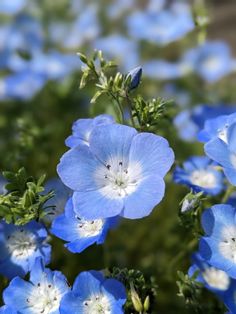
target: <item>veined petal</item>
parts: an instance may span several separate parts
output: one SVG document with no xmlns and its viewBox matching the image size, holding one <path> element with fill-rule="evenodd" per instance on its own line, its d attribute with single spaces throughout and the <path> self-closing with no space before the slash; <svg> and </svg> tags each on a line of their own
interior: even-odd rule
<svg viewBox="0 0 236 314">
<path fill-rule="evenodd" d="M 106 165 L 108 161 L 114 158 L 120 158 L 124 164 L 128 162 L 128 158 L 131 142 L 133 138 L 137 133 L 135 129 L 127 126 L 116 124 L 111 124 L 109 125 L 105 125 L 101 126 L 92 132 L 90 138 L 90 142 L 91 152 L 102 162 Z"/>
<path fill-rule="evenodd" d="M 124 202 L 122 198 L 111 198 L 110 195 L 106 197 L 106 187 L 100 189 L 95 191 L 79 192 L 75 192 L 73 195 L 73 199 L 74 209 L 77 214 L 81 217 L 90 220 L 102 218 L 113 217 L 120 214 L 124 206 Z"/>
<path fill-rule="evenodd" d="M 124 199 L 124 209 L 120 215 L 126 218 L 135 219 L 144 217 L 150 214 L 153 209 L 163 198 L 165 189 L 165 185 L 164 181 L 161 177 L 152 175 L 154 176 L 149 176 L 143 179 L 140 183 L 135 192 L 131 194 Z"/>
<path fill-rule="evenodd" d="M 168 141 L 162 137 L 149 133 L 140 133 L 133 138 L 130 150 L 129 159 L 130 162 L 137 162 L 141 164 L 143 173 L 143 176 L 150 175 L 157 175 L 163 177 L 168 171 L 173 163 L 174 159 L 174 155 L 173 151 L 169 146 Z"/>
<path fill-rule="evenodd" d="M 80 145 L 66 152 L 61 159 L 59 164 L 57 168 L 58 173 L 62 181 L 69 187 L 73 190 L 78 191 L 89 191 L 97 189 L 96 183 L 94 179 L 94 173 L 97 167 L 101 165 L 99 161 L 95 158 L 88 147 L 84 145 Z"/>
</svg>

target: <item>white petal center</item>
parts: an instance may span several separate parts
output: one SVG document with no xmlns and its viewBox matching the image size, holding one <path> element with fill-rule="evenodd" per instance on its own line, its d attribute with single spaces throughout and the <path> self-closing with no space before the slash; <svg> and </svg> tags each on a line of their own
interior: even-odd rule
<svg viewBox="0 0 236 314">
<path fill-rule="evenodd" d="M 223 271 L 215 268 L 213 267 L 208 267 L 202 274 L 204 279 L 207 283 L 207 284 L 213 288 L 215 288 L 221 290 L 227 290 L 230 284 L 230 279 L 226 272 Z"/>
<path fill-rule="evenodd" d="M 100 295 L 91 295 L 88 299 L 84 301 L 83 306 L 84 304 L 83 310 L 83 314 L 110 314 L 111 312 L 111 306 L 108 297 L 102 294 L 98 294 Z"/>
<path fill-rule="evenodd" d="M 219 243 L 219 250 L 222 255 L 227 259 L 235 263 L 236 263 L 236 226 L 232 226 L 228 227 L 229 226 L 225 227 L 224 227 L 221 234 L 221 240 Z"/>
<path fill-rule="evenodd" d="M 215 175 L 211 172 L 206 170 L 194 170 L 191 174 L 190 179 L 192 184 L 205 188 L 214 188 L 216 185 L 217 184 Z"/>
</svg>

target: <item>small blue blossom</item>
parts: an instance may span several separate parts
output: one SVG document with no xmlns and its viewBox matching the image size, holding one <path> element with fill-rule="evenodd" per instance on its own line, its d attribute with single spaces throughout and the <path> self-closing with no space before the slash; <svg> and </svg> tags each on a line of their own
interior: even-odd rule
<svg viewBox="0 0 236 314">
<path fill-rule="evenodd" d="M 236 209 L 230 205 L 220 204 L 219 205 L 215 205 L 208 209 L 203 212 L 201 219 L 202 225 L 205 235 L 200 240 L 199 251 L 203 259 L 212 266 L 226 272 L 231 278 L 236 278 L 236 221 L 235 219 Z"/>
<path fill-rule="evenodd" d="M 26 314 L 40 313 L 55 314 L 59 314 L 59 308 L 62 297 L 69 291 L 69 289 L 66 278 L 61 272 L 57 271 L 51 271 L 50 269 L 44 268 L 41 258 L 38 258 L 35 263 L 30 273 L 30 281 L 28 282 L 24 280 L 19 277 L 15 277 L 10 283 L 8 287 L 4 290 L 3 295 L 3 299 L 6 305 L 13 308 L 17 313 Z"/>
<path fill-rule="evenodd" d="M 192 265 L 189 270 L 189 276 L 193 276 L 197 271 L 197 274 L 196 281 L 203 283 L 206 288 L 221 297 L 223 296 L 225 292 L 229 289 L 230 285 L 233 280 L 230 278 L 226 272 L 211 266 L 208 262 L 203 259 L 199 253 L 196 253 L 192 255 Z"/>
<path fill-rule="evenodd" d="M 103 51 L 104 55 L 108 58 L 114 59 L 118 63 L 122 70 L 122 71 L 127 72 L 131 69 L 136 67 L 140 64 L 139 59 L 138 47 L 137 43 L 127 38 L 120 34 L 113 34 L 106 37 L 100 38 L 94 41 L 93 45 L 94 49 L 101 50 Z"/>
<path fill-rule="evenodd" d="M 106 114 L 102 114 L 92 119 L 79 119 L 73 123 L 72 130 L 72 135 L 70 136 L 66 139 L 65 143 L 68 147 L 72 148 L 80 144 L 90 145 L 89 144 L 90 136 L 92 131 L 96 129 L 98 127 L 102 125 L 110 124 L 115 123 L 114 118 L 111 116 Z"/>
<path fill-rule="evenodd" d="M 59 178 L 53 178 L 49 180 L 48 180 L 45 185 L 45 193 L 47 193 L 53 190 L 55 194 L 55 196 L 47 201 L 46 205 L 49 206 L 56 206 L 53 208 L 49 208 L 46 210 L 47 214 L 44 218 L 45 223 L 46 222 L 51 222 L 59 215 L 64 211 L 66 203 L 69 197 L 72 193 L 70 189 L 63 184 Z"/>
<path fill-rule="evenodd" d="M 223 42 L 215 41 L 210 42 L 206 42 L 200 46 L 196 48 L 189 50 L 191 51 L 186 52 L 182 60 L 182 66 L 191 69 L 195 72 L 199 74 L 203 79 L 211 83 L 217 81 L 228 74 L 232 71 L 233 61 L 230 50 L 227 44 Z"/>
<path fill-rule="evenodd" d="M 80 253 L 89 246 L 95 243 L 102 244 L 105 240 L 106 235 L 109 229 L 113 224 L 115 222 L 113 218 L 105 219 L 86 220 L 78 216 L 75 212 L 73 206 L 72 199 L 70 198 L 67 203 L 65 209 L 65 213 L 56 218 L 53 222 L 51 230 L 51 233 L 64 240 L 70 243 L 64 245 L 69 250 L 74 253 Z"/>
<path fill-rule="evenodd" d="M 214 138 L 205 144 L 205 151 L 206 155 L 223 167 L 223 170 L 227 178 L 231 184 L 236 185 L 236 141 L 235 143 L 236 137 L 236 122 L 235 122 L 229 126 L 226 130 L 226 133 L 223 139 L 218 137 Z"/>
<path fill-rule="evenodd" d="M 206 194 L 212 195 L 216 195 L 220 193 L 224 187 L 223 182 L 223 176 L 221 172 L 217 170 L 215 163 L 211 161 L 208 157 L 202 156 L 193 156 L 183 163 L 183 168 L 177 166 L 174 172 L 173 178 L 176 183 L 183 184 L 191 188 L 194 192 L 198 192 L 202 191 Z"/>
<path fill-rule="evenodd" d="M 106 12 L 110 19 L 117 19 L 128 10 L 132 9 L 135 4 L 135 0 L 115 0 L 111 1 L 107 6 Z"/>
<path fill-rule="evenodd" d="M 75 281 L 71 292 L 68 292 L 63 298 L 61 302 L 60 311 L 61 314 L 71 314 L 69 313 L 77 314 L 86 313 L 90 314 L 95 313 L 101 313 L 120 314 L 124 313 L 122 308 L 126 300 L 126 293 L 125 288 L 122 283 L 114 279 L 106 279 L 100 272 L 96 271 L 90 271 L 86 272 L 79 274 Z"/>
<path fill-rule="evenodd" d="M 127 22 L 128 31 L 131 36 L 137 39 L 144 39 L 157 44 L 164 45 L 179 39 L 194 29 L 194 24 L 190 9 L 186 2 L 173 2 L 172 5 L 166 5 L 165 1 L 157 1 L 157 6 L 155 1 L 151 1 L 150 5 L 143 11 L 135 11 L 128 17 Z"/>
<path fill-rule="evenodd" d="M 0 223 L 0 249 L 1 253 L 0 260 L 0 273 L 7 277 L 11 279 L 16 275 L 23 276 L 32 269 L 34 263 L 37 257 L 42 257 L 45 264 L 50 263 L 51 247 L 46 241 L 47 237 L 47 232 L 45 228 L 40 224 L 34 221 L 31 222 L 23 226 L 16 226 L 12 224 L 6 224 L 3 220 Z"/>
<path fill-rule="evenodd" d="M 226 142 L 227 132 L 227 130 L 232 123 L 236 121 L 236 113 L 234 113 L 230 115 L 223 115 L 213 119 L 206 120 L 204 125 L 204 129 L 199 132 L 198 136 L 198 140 L 202 142 L 207 142 L 214 138 L 218 137 L 219 138 L 225 142 Z"/>
<path fill-rule="evenodd" d="M 149 133 L 139 133 L 133 128 L 127 126 L 116 124 L 110 124 L 101 126 L 91 132 L 90 139 L 90 146 L 82 145 L 73 148 L 63 155 L 58 166 L 58 173 L 63 182 L 70 188 L 76 192 L 73 195 L 73 201 L 75 209 L 79 216 L 89 220 L 101 218 L 113 217 L 119 215 L 130 219 L 140 218 L 149 215 L 152 210 L 163 198 L 165 189 L 165 184 L 163 178 L 170 168 L 174 160 L 174 154 L 167 141 L 162 137 Z"/>
</svg>

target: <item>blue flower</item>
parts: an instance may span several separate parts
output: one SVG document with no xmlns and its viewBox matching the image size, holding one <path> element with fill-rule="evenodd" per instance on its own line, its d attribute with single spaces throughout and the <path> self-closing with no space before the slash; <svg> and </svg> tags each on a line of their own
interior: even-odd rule
<svg viewBox="0 0 236 314">
<path fill-rule="evenodd" d="M 71 292 L 68 292 L 63 298 L 61 302 L 60 311 L 61 314 L 67 314 L 71 313 L 75 314 L 88 313 L 103 313 L 120 314 L 124 313 L 122 308 L 126 300 L 126 293 L 125 288 L 122 283 L 114 279 L 105 279 L 101 272 L 95 271 L 90 271 L 88 272 L 82 272 L 76 279 Z"/>
<path fill-rule="evenodd" d="M 183 57 L 182 62 L 183 66 L 185 65 L 190 68 L 195 72 L 199 74 L 203 79 L 209 82 L 213 82 L 217 81 L 223 77 L 231 72 L 233 67 L 233 59 L 229 48 L 227 44 L 223 42 L 217 41 L 213 41 L 211 42 L 207 42 L 196 48 L 192 49 L 186 53 Z"/>
<path fill-rule="evenodd" d="M 215 205 L 208 209 L 203 212 L 201 220 L 202 224 L 205 234 L 200 240 L 199 251 L 203 259 L 204 259 L 212 266 L 219 269 L 225 271 L 231 278 L 236 278 L 236 222 L 235 217 L 236 209 L 230 205 L 218 204 L 220 205 Z"/>
<path fill-rule="evenodd" d="M 94 49 L 102 50 L 104 54 L 107 58 L 115 59 L 120 66 L 123 72 L 127 72 L 131 69 L 136 67 L 140 64 L 139 59 L 138 47 L 137 43 L 127 38 L 120 34 L 113 34 L 106 37 L 99 38 L 94 41 L 93 45 Z"/>
<path fill-rule="evenodd" d="M 190 9 L 187 3 L 174 3 L 169 6 L 165 5 L 164 1 L 155 5 L 155 2 L 148 7 L 143 11 L 136 11 L 129 16 L 127 20 L 127 24 L 129 35 L 137 39 L 143 39 L 162 45 L 164 45 L 181 38 L 182 37 L 194 29 L 194 24 Z"/>
<path fill-rule="evenodd" d="M 219 296 L 222 297 L 227 290 L 229 289 L 230 285 L 233 280 L 230 278 L 226 272 L 211 266 L 208 262 L 203 259 L 199 253 L 196 253 L 192 255 L 192 265 L 190 268 L 188 274 L 192 277 L 197 271 L 197 274 L 196 281 L 199 282 L 203 283 L 206 288 L 211 291 L 215 293 Z"/>
<path fill-rule="evenodd" d="M 164 195 L 165 185 L 163 178 L 170 168 L 174 160 L 174 154 L 167 141 L 162 137 L 149 133 L 139 133 L 133 128 L 126 126 L 117 124 L 101 125 L 90 134 L 90 146 L 82 145 L 78 145 L 64 154 L 58 166 L 58 173 L 64 183 L 73 190 L 76 191 L 73 195 L 73 201 L 75 209 L 79 216 L 89 220 L 100 218 L 105 218 L 120 215 L 124 217 L 133 219 L 147 216 L 152 210 L 162 199 Z"/>
<path fill-rule="evenodd" d="M 30 281 L 28 282 L 24 280 L 19 277 L 15 277 L 10 283 L 8 287 L 4 290 L 3 295 L 3 299 L 6 305 L 12 308 L 22 314 L 41 313 L 55 314 L 59 314 L 59 308 L 61 300 L 64 294 L 68 292 L 69 288 L 65 276 L 61 272 L 57 271 L 51 271 L 50 269 L 44 268 L 42 261 L 39 257 L 35 263 L 31 271 L 30 276 Z"/>
<path fill-rule="evenodd" d="M 27 100 L 32 98 L 38 92 L 42 89 L 45 83 L 45 77 L 41 75 L 26 70 L 18 73 L 8 75 L 1 81 L 0 82 L 0 99 L 14 99 Z"/>
<path fill-rule="evenodd" d="M 192 118 L 192 114 L 190 110 L 182 110 L 174 119 L 174 124 L 177 129 L 179 137 L 183 140 L 185 141 L 192 142 L 195 138 L 197 134 L 198 128 L 198 126 L 193 122 Z"/>
<path fill-rule="evenodd" d="M 72 135 L 67 138 L 65 142 L 67 146 L 71 148 L 81 144 L 89 145 L 89 141 L 91 133 L 94 130 L 98 127 L 102 125 L 111 124 L 115 122 L 113 117 L 109 115 L 105 114 L 103 114 L 91 119 L 79 119 L 73 123 L 72 130 Z"/>
<path fill-rule="evenodd" d="M 6 0 L 1 0 L 0 5 L 0 12 L 5 14 L 10 15 L 18 13 L 19 11 L 23 9 L 26 3 L 26 0 L 10 0 L 12 1 Z"/>
<path fill-rule="evenodd" d="M 54 219 L 64 211 L 65 205 L 69 197 L 72 193 L 70 189 L 69 189 L 63 184 L 59 178 L 53 178 L 49 180 L 48 180 L 45 185 L 45 192 L 47 193 L 53 190 L 55 192 L 55 196 L 54 197 L 47 201 L 46 205 L 49 206 L 56 206 L 53 208 L 49 208 L 46 210 L 47 214 L 44 218 L 45 223 L 46 222 L 52 222 L 53 218 Z"/>
<path fill-rule="evenodd" d="M 223 115 L 213 119 L 206 120 L 204 125 L 204 129 L 199 132 L 198 136 L 198 140 L 202 142 L 207 142 L 214 138 L 219 138 L 225 142 L 227 141 L 227 131 L 230 125 L 234 122 L 236 122 L 236 113 L 234 113 L 230 115 Z"/>
<path fill-rule="evenodd" d="M 202 191 L 207 194 L 216 195 L 220 193 L 224 187 L 223 182 L 223 176 L 221 172 L 216 169 L 216 164 L 207 157 L 203 156 L 193 156 L 183 163 L 183 168 L 177 167 L 174 172 L 173 178 L 176 183 L 183 184 L 193 189 L 194 192 L 198 192 Z"/>
<path fill-rule="evenodd" d="M 53 222 L 51 230 L 51 233 L 64 240 L 70 243 L 64 244 L 72 253 L 80 253 L 89 246 L 95 243 L 102 244 L 105 240 L 105 238 L 109 228 L 115 223 L 115 218 L 104 219 L 86 220 L 78 216 L 75 212 L 73 206 L 72 199 L 70 198 L 67 203 L 65 209 L 65 213 L 56 218 Z"/>
<path fill-rule="evenodd" d="M 40 53 L 35 54 L 31 61 L 29 62 L 28 66 L 31 71 L 38 74 L 43 76 L 49 80 L 57 80 L 62 79 L 69 75 L 72 72 L 79 68 L 80 64 L 77 57 L 73 55 L 67 54 L 63 54 L 56 51 L 51 51 L 46 54 Z"/>
<path fill-rule="evenodd" d="M 143 68 L 145 76 L 155 79 L 164 80 L 176 79 L 182 77 L 184 74 L 183 70 L 182 72 L 182 68 L 178 63 L 170 62 L 163 60 L 159 59 L 161 60 L 150 60 L 143 64 Z"/>
<path fill-rule="evenodd" d="M 0 226 L 0 249 L 1 253 L 0 260 L 0 273 L 4 275 L 9 278 L 19 275 L 20 276 L 24 276 L 27 272 L 31 270 L 35 261 L 37 257 L 42 257 L 45 264 L 50 263 L 51 247 L 46 241 L 47 236 L 47 232 L 45 228 L 40 224 L 33 221 L 23 226 L 16 226 L 12 224 L 7 224 L 3 221 L 1 221 Z"/>
<path fill-rule="evenodd" d="M 223 167 L 223 170 L 227 178 L 231 184 L 236 185 L 236 141 L 235 143 L 236 137 L 236 122 L 235 122 L 229 126 L 226 131 L 226 134 L 223 139 L 218 137 L 214 138 L 205 144 L 205 151 L 206 155 L 210 157 L 210 158 L 218 163 Z"/>
</svg>

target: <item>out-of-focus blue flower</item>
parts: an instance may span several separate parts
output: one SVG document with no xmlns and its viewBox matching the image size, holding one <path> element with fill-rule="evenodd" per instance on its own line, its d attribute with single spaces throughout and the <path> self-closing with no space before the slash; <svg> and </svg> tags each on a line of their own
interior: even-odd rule
<svg viewBox="0 0 236 314">
<path fill-rule="evenodd" d="M 0 99 L 15 99 L 26 100 L 30 99 L 38 92 L 42 89 L 45 83 L 45 76 L 35 73 L 31 71 L 26 70 L 18 73 L 12 74 L 11 74 L 0 80 Z"/>
<path fill-rule="evenodd" d="M 61 272 L 57 271 L 52 271 L 49 269 L 44 267 L 42 261 L 39 257 L 35 263 L 30 273 L 30 282 L 26 281 L 16 276 L 10 283 L 8 287 L 4 290 L 3 295 L 4 302 L 7 306 L 11 307 L 19 313 L 26 314 L 34 313 L 38 313 L 59 314 L 59 308 L 62 297 L 69 291 L 69 289 L 66 278 Z"/>
<path fill-rule="evenodd" d="M 229 126 L 226 131 L 226 136 L 222 139 L 218 137 L 214 138 L 205 144 L 204 148 L 205 150 L 206 155 L 218 163 L 223 167 L 223 170 L 227 178 L 230 182 L 231 184 L 236 185 L 236 122 L 235 122 Z"/>
<path fill-rule="evenodd" d="M 45 185 L 45 192 L 48 193 L 48 192 L 53 190 L 55 192 L 55 196 L 47 201 L 46 205 L 49 206 L 56 206 L 53 208 L 49 208 L 46 210 L 48 214 L 44 217 L 44 221 L 47 222 L 51 222 L 59 215 L 64 211 L 66 203 L 69 197 L 71 196 L 72 192 L 69 188 L 64 185 L 59 178 L 53 178 L 49 180 L 48 180 Z"/>
<path fill-rule="evenodd" d="M 213 292 L 222 298 L 225 292 L 229 289 L 230 285 L 233 280 L 230 278 L 226 272 L 211 266 L 208 262 L 203 259 L 199 253 L 196 253 L 192 255 L 192 265 L 189 270 L 189 276 L 193 276 L 197 271 L 197 276 L 196 281 L 203 283 L 205 287 L 209 290 Z"/>
<path fill-rule="evenodd" d="M 83 44 L 87 42 L 91 42 L 92 41 L 99 36 L 100 32 L 100 26 L 98 21 L 97 12 L 98 9 L 96 4 L 94 3 L 90 5 L 86 5 L 79 13 L 78 16 L 73 23 L 68 24 L 56 23 L 51 24 L 49 28 L 50 36 L 53 42 L 57 42 L 60 46 L 64 46 L 65 48 L 74 50 L 79 48 Z"/>
<path fill-rule="evenodd" d="M 16 16 L 14 21 L 11 25 L 9 31 L 9 37 L 6 43 L 6 48 L 13 50 L 17 50 L 29 52 L 33 54 L 36 51 L 41 50 L 43 46 L 44 38 L 42 26 L 40 22 L 31 16 L 23 14 Z"/>
<path fill-rule="evenodd" d="M 8 15 L 12 15 L 17 13 L 23 9 L 26 4 L 26 0 L 1 0 L 0 3 L 0 13 L 6 14 Z"/>
<path fill-rule="evenodd" d="M 0 260 L 0 273 L 9 278 L 12 278 L 17 275 L 24 276 L 27 272 L 31 270 L 35 261 L 37 257 L 42 257 L 45 264 L 48 264 L 50 261 L 51 247 L 46 241 L 47 237 L 47 232 L 45 228 L 40 224 L 33 221 L 23 226 L 16 226 L 12 224 L 7 224 L 3 221 L 1 221 L 0 226 L 0 249 L 1 253 Z"/>
<path fill-rule="evenodd" d="M 165 99 L 173 99 L 173 100 L 179 107 L 184 108 L 188 106 L 191 102 L 191 98 L 190 93 L 186 90 L 178 87 L 173 83 L 168 83 L 164 85 L 161 91 L 161 96 Z"/>
<path fill-rule="evenodd" d="M 114 118 L 111 116 L 106 114 L 102 114 L 92 119 L 79 119 L 73 123 L 72 130 L 72 135 L 71 135 L 66 139 L 65 143 L 68 147 L 72 148 L 80 144 L 82 144 L 89 145 L 89 141 L 91 133 L 94 130 L 98 127 L 102 125 L 110 124 L 115 123 Z"/>
<path fill-rule="evenodd" d="M 75 55 L 63 54 L 59 52 L 55 51 L 51 51 L 46 54 L 40 53 L 36 54 L 33 59 L 29 62 L 29 69 L 33 72 L 35 73 L 43 76 L 49 80 L 63 79 L 64 77 L 68 75 L 75 70 L 80 68 L 80 63 L 78 59 Z"/>
<path fill-rule="evenodd" d="M 96 271 L 89 271 L 87 272 L 83 272 L 79 274 L 75 281 L 71 292 L 68 292 L 62 299 L 60 309 L 60 314 L 67 314 L 71 313 L 75 314 L 88 313 L 101 313 L 120 314 L 124 313 L 123 306 L 126 301 L 126 293 L 125 288 L 122 283 L 114 279 L 106 279 L 100 272 Z"/>
<path fill-rule="evenodd" d="M 200 240 L 199 251 L 203 259 L 205 259 L 211 266 L 219 269 L 226 272 L 231 278 L 236 278 L 236 221 L 235 219 L 236 209 L 230 205 L 220 204 L 219 205 L 215 205 L 208 209 L 203 212 L 201 220 L 202 224 L 205 234 Z"/>
<path fill-rule="evenodd" d="M 231 72 L 233 68 L 233 61 L 230 49 L 226 43 L 218 41 L 214 41 L 210 42 L 207 42 L 196 48 L 192 49 L 185 53 L 182 60 L 182 66 L 188 68 L 197 73 L 205 80 L 209 82 L 213 82 L 217 81 L 223 77 Z"/>
<path fill-rule="evenodd" d="M 89 246 L 95 243 L 102 244 L 105 240 L 105 238 L 109 228 L 112 226 L 115 221 L 113 218 L 105 219 L 86 220 L 78 216 L 75 212 L 73 206 L 72 199 L 70 198 L 67 203 L 65 209 L 65 213 L 57 217 L 53 222 L 51 230 L 51 233 L 64 240 L 70 243 L 65 244 L 65 246 L 69 250 L 74 253 L 80 253 Z"/>
<path fill-rule="evenodd" d="M 90 138 L 90 146 L 82 145 L 73 148 L 63 155 L 58 166 L 58 173 L 64 183 L 74 191 L 73 198 L 74 207 L 79 216 L 89 220 L 101 218 L 113 217 L 119 215 L 131 219 L 140 218 L 149 215 L 153 208 L 160 202 L 164 195 L 165 185 L 163 178 L 170 168 L 174 160 L 174 154 L 167 141 L 162 137 L 149 133 L 139 133 L 133 128 L 127 126 L 116 124 L 110 124 L 108 125 L 103 125 L 92 131 Z"/>
<path fill-rule="evenodd" d="M 223 176 L 221 172 L 216 169 L 216 164 L 207 157 L 203 156 L 193 156 L 183 163 L 183 168 L 177 166 L 174 172 L 173 178 L 176 183 L 183 184 L 191 188 L 194 192 L 198 192 L 202 191 L 207 194 L 212 195 L 216 195 L 220 193 L 224 187 L 223 182 Z"/>
<path fill-rule="evenodd" d="M 167 80 L 176 79 L 182 77 L 184 74 L 183 70 L 182 72 L 182 68 L 178 63 L 170 62 L 163 60 L 150 60 L 143 64 L 143 68 L 144 74 L 148 77 L 155 79 L 163 80 Z"/>
<path fill-rule="evenodd" d="M 136 11 L 129 16 L 127 20 L 127 24 L 129 35 L 137 39 L 142 39 L 146 40 L 162 45 L 164 45 L 181 38 L 182 37 L 194 29 L 194 24 L 190 9 L 187 3 L 181 2 L 175 2 L 171 5 L 167 7 L 162 8 L 162 4 L 159 0 L 155 10 L 155 1 L 153 1 L 145 11 Z"/>
<path fill-rule="evenodd" d="M 127 73 L 130 69 L 137 67 L 140 63 L 139 60 L 138 47 L 137 43 L 119 34 L 113 34 L 106 37 L 100 38 L 94 41 L 93 45 L 94 49 L 101 50 L 103 51 L 104 55 L 108 58 L 114 59 L 115 58 L 118 63 L 123 71 Z"/>
<path fill-rule="evenodd" d="M 204 129 L 199 132 L 198 136 L 198 140 L 202 142 L 207 142 L 214 138 L 218 137 L 219 138 L 225 142 L 227 141 L 227 131 L 230 125 L 234 122 L 236 122 L 236 113 L 229 115 L 223 115 L 213 119 L 206 120 L 204 125 Z"/>
<path fill-rule="evenodd" d="M 183 110 L 185 111 L 181 111 L 174 119 L 174 124 L 177 129 L 179 137 L 184 140 L 187 141 L 191 142 L 191 141 L 195 140 L 198 130 L 198 126 L 192 121 L 191 112 L 190 110 Z"/>
<path fill-rule="evenodd" d="M 235 112 L 235 107 L 231 106 L 221 105 L 214 106 L 206 105 L 198 105 L 191 110 L 189 109 L 182 111 L 175 117 L 174 122 L 179 134 L 180 138 L 186 141 L 191 141 L 196 140 L 198 132 L 203 128 L 206 120 L 215 118 L 221 115 L 227 115 Z"/>
</svg>

